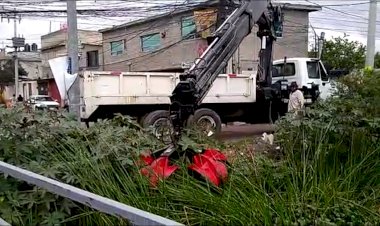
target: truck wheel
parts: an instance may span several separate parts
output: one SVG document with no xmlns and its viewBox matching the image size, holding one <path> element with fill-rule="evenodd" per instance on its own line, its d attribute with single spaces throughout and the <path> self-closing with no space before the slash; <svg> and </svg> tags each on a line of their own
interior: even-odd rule
<svg viewBox="0 0 380 226">
<path fill-rule="evenodd" d="M 188 121 L 188 125 L 189 127 L 194 126 L 198 129 L 199 129 L 203 132 L 208 136 L 219 135 L 221 132 L 222 123 L 220 118 L 218 114 L 214 111 L 210 109 L 206 108 L 202 108 L 195 111 L 194 115 L 190 117 Z"/>
<path fill-rule="evenodd" d="M 169 112 L 165 110 L 158 110 L 150 113 L 145 116 L 142 120 L 142 125 L 145 129 L 146 128 L 152 127 L 154 136 L 161 140 L 166 144 L 170 143 L 171 141 L 171 134 L 173 131 L 173 129 L 169 120 Z"/>
<path fill-rule="evenodd" d="M 148 114 L 145 114 L 138 119 L 138 123 L 143 126 L 144 122 L 145 119 Z"/>
</svg>

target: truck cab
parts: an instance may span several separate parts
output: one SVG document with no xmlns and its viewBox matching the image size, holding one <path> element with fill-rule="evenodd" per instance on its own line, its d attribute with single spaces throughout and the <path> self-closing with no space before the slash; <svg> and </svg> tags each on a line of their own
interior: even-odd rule
<svg viewBox="0 0 380 226">
<path fill-rule="evenodd" d="M 297 82 L 298 86 L 303 92 L 305 96 L 305 103 L 310 104 L 314 102 L 318 98 L 324 99 L 331 95 L 331 85 L 329 79 L 328 73 L 326 69 L 321 60 L 314 58 L 286 58 L 273 61 L 273 68 L 277 71 L 273 75 L 272 80 L 272 84 L 281 83 L 283 87 L 285 83 L 288 87 L 291 82 Z"/>
</svg>

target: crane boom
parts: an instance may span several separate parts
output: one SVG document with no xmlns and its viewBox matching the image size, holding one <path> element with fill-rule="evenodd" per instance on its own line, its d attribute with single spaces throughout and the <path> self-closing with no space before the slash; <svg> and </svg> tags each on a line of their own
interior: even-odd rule
<svg viewBox="0 0 380 226">
<path fill-rule="evenodd" d="M 269 0 L 243 0 L 240 4 L 216 31 L 211 38 L 212 42 L 200 58 L 195 61 L 190 70 L 185 73 L 180 75 L 180 81 L 172 92 L 170 110 L 171 119 L 178 139 L 184 124 L 200 104 L 211 88 L 213 83 L 221 72 L 227 65 L 229 60 L 237 49 L 246 36 L 252 32 L 254 25 L 258 25 L 258 30 L 257 35 L 261 40 L 262 43 L 259 55 L 259 61 L 257 77 L 257 83 L 262 87 L 270 87 L 271 83 L 272 53 L 272 49 L 273 41 L 276 40 L 276 32 L 277 28 L 281 28 L 282 22 L 281 7 L 273 7 Z"/>
<path fill-rule="evenodd" d="M 241 3 L 216 31 L 211 38 L 211 43 L 207 49 L 203 54 L 192 66 L 189 71 L 180 75 L 180 81 L 172 92 L 170 110 L 170 116 L 174 131 L 172 143 L 169 147 L 159 150 L 147 157 L 142 156 L 147 166 L 140 170 L 144 175 L 149 176 L 152 185 L 156 185 L 159 178 L 166 178 L 177 170 L 178 166 L 169 164 L 169 158 L 179 158 L 179 151 L 183 148 L 178 148 L 178 143 L 182 129 L 189 118 L 199 106 L 221 71 L 226 67 L 229 60 L 237 49 L 244 38 L 250 34 L 255 24 L 259 25 L 257 34 L 262 42 L 261 49 L 259 55 L 260 61 L 259 61 L 257 78 L 258 90 L 264 91 L 264 94 L 271 90 L 272 47 L 274 39 L 276 39 L 275 28 L 280 28 L 282 20 L 281 11 L 279 7 L 274 9 L 269 0 L 244 0 Z M 188 152 L 188 147 L 184 154 L 191 160 L 192 164 L 188 166 L 189 170 L 202 176 L 210 181 L 217 186 L 225 182 L 228 174 L 225 155 L 213 149 L 209 149 L 198 152 L 195 150 Z"/>
</svg>

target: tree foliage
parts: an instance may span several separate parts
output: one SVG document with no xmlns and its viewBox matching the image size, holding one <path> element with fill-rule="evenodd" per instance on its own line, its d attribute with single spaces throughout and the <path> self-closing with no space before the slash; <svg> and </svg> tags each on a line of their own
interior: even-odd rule
<svg viewBox="0 0 380 226">
<path fill-rule="evenodd" d="M 14 72 L 15 71 L 14 66 L 14 61 L 12 60 L 7 60 L 0 68 L 0 85 L 14 84 Z M 18 69 L 20 77 L 21 76 L 27 76 L 28 73 L 27 73 L 23 67 L 19 64 L 19 69 Z"/>
<path fill-rule="evenodd" d="M 322 54 L 322 59 L 325 64 L 329 65 L 330 69 L 343 69 L 347 70 L 352 71 L 356 69 L 363 69 L 365 62 L 365 53 L 366 49 L 364 45 L 357 41 L 350 41 L 346 38 L 338 37 L 331 40 L 325 41 Z"/>
<path fill-rule="evenodd" d="M 374 67 L 376 68 L 380 68 L 380 52 L 377 52 L 375 55 Z"/>
</svg>

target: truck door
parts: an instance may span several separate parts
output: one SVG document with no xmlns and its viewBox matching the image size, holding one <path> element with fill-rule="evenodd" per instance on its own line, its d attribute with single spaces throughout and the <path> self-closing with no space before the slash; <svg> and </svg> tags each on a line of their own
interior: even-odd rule
<svg viewBox="0 0 380 226">
<path fill-rule="evenodd" d="M 308 75 L 307 82 L 309 85 L 313 84 L 317 84 L 319 87 L 319 96 L 322 100 L 323 99 L 327 98 L 331 93 L 331 85 L 329 81 L 328 75 L 324 67 L 324 66 L 320 60 L 312 60 L 307 62 L 307 67 Z"/>
<path fill-rule="evenodd" d="M 321 75 L 321 84 L 319 88 L 320 92 L 320 97 L 321 99 L 325 99 L 330 96 L 332 95 L 332 86 L 330 80 L 329 82 L 329 77 L 327 72 L 322 62 L 320 61 L 319 60 L 319 64 Z"/>
</svg>

